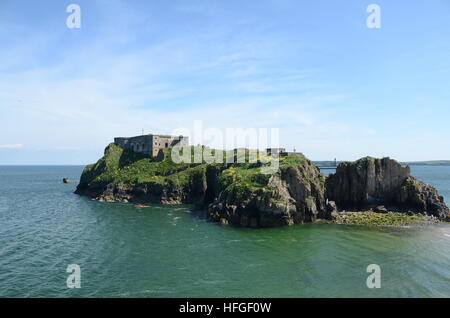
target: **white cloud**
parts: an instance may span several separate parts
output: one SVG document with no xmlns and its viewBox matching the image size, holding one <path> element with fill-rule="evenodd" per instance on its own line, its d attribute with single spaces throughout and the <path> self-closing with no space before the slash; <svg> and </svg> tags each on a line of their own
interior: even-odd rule
<svg viewBox="0 0 450 318">
<path fill-rule="evenodd" d="M 109 39 L 102 40 L 73 51 L 67 51 L 60 62 L 37 68 L 28 68 L 0 77 L 0 110 L 3 116 L 0 120 L 1 127 L 24 140 L 29 147 L 44 149 L 101 149 L 117 135 L 137 135 L 143 127 L 146 132 L 169 133 L 176 128 L 190 126 L 194 120 L 203 120 L 211 127 L 223 128 L 234 127 L 290 127 L 288 131 L 303 131 L 303 138 L 322 132 L 327 125 L 336 125 L 326 119 L 326 113 L 320 110 L 322 104 L 339 102 L 348 97 L 340 95 L 307 96 L 294 92 L 297 86 L 307 87 L 311 82 L 312 71 L 290 70 L 272 72 L 273 66 L 265 60 L 278 45 L 273 39 L 256 38 L 242 44 L 243 39 L 239 36 L 224 45 L 221 38 L 227 29 L 191 37 L 187 36 L 150 44 L 131 50 L 125 50 L 119 54 L 108 49 Z M 31 41 L 27 53 L 42 49 L 41 45 L 36 49 L 36 42 Z M 17 60 L 4 55 L 4 63 Z M 246 66 L 244 74 L 239 72 Z M 247 96 L 239 96 L 240 91 Z"/>
<path fill-rule="evenodd" d="M 117 40 L 110 37 L 98 38 L 92 43 L 88 43 L 77 49 L 58 51 L 61 58 L 52 63 L 33 64 L 40 67 L 24 67 L 12 73 L 5 73 L 0 79 L 0 126 L 3 131 L 11 133 L 25 143 L 29 149 L 64 149 L 102 150 L 115 136 L 139 135 L 143 127 L 147 133 L 169 133 L 179 127 L 191 127 L 195 120 L 203 120 L 207 127 L 224 128 L 274 127 L 281 128 L 282 144 L 320 157 L 328 150 L 326 146 L 333 142 L 333 148 L 348 143 L 348 136 L 352 132 L 348 124 L 340 122 L 323 106 L 339 105 L 351 98 L 345 94 L 328 93 L 322 89 L 320 94 L 310 92 L 311 87 L 316 92 L 320 86 L 315 76 L 318 70 L 286 67 L 286 60 L 299 51 L 262 32 L 250 35 L 223 27 L 190 35 L 181 33 L 175 38 L 168 38 L 163 41 L 151 41 L 130 50 L 128 46 L 116 51 Z M 19 48 L 4 52 L 1 56 L 4 69 L 13 68 L 38 52 L 54 48 L 46 40 L 45 45 L 36 40 L 24 42 Z M 124 31 L 120 33 L 120 39 L 134 38 Z M 282 61 L 283 67 L 279 67 L 277 60 Z"/>
<path fill-rule="evenodd" d="M 22 148 L 25 146 L 22 144 L 0 144 L 0 149 L 17 149 Z"/>
</svg>

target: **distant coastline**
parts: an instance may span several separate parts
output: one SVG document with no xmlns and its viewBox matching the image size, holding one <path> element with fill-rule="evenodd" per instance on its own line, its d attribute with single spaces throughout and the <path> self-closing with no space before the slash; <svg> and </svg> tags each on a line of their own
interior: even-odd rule
<svg viewBox="0 0 450 318">
<path fill-rule="evenodd" d="M 433 161 L 427 161 L 409 162 L 401 162 L 402 165 L 411 165 L 409 166 L 416 165 L 414 166 L 418 165 L 437 166 L 450 166 L 450 160 L 435 160 Z"/>
<path fill-rule="evenodd" d="M 401 162 L 399 163 L 403 166 L 409 165 L 410 166 L 450 166 L 450 160 L 433 160 L 429 161 L 417 161 L 405 162 Z M 312 161 L 315 165 L 320 166 L 334 166 L 335 162 L 333 161 Z M 337 161 L 336 163 L 339 164 L 347 161 Z"/>
</svg>

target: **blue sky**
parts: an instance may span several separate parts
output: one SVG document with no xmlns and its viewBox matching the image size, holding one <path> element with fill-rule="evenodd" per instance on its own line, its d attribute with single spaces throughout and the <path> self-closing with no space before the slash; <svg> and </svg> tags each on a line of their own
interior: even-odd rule
<svg viewBox="0 0 450 318">
<path fill-rule="evenodd" d="M 288 149 L 295 148 L 314 160 L 352 160 L 368 155 L 377 157 L 388 156 L 400 160 L 450 159 L 450 2 L 446 0 L 425 1 L 287 0 L 156 1 L 132 0 L 46 1 L 0 0 L 0 164 L 83 164 L 95 162 L 114 136 L 138 135 L 143 127 L 146 132 L 169 133 L 180 127 L 191 127 L 194 120 L 203 120 L 205 126 L 222 128 L 275 127 L 280 129 L 280 143 Z M 366 27 L 367 5 L 375 3 L 381 7 L 382 29 L 370 29 Z M 68 29 L 66 8 L 71 2 L 81 6 L 81 29 Z"/>
</svg>

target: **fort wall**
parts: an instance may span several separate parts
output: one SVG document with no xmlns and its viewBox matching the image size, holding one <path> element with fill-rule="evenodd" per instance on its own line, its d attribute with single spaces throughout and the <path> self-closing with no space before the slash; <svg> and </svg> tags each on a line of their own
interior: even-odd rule
<svg viewBox="0 0 450 318">
<path fill-rule="evenodd" d="M 141 153 L 148 155 L 152 157 L 157 157 L 160 150 L 166 148 L 173 147 L 176 145 L 185 146 L 189 146 L 189 141 L 187 136 L 156 135 L 151 134 L 147 135 L 144 135 L 132 137 L 118 137 L 114 138 L 114 143 L 122 148 L 136 152 Z"/>
</svg>

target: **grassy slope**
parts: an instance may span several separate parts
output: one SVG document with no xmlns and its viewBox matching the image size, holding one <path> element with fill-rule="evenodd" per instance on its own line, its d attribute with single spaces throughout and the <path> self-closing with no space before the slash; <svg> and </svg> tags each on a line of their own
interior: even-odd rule
<svg viewBox="0 0 450 318">
<path fill-rule="evenodd" d="M 263 174 L 260 169 L 261 165 L 248 163 L 244 164 L 234 164 L 226 167 L 219 178 L 219 188 L 228 193 L 235 193 L 234 197 L 240 202 L 245 201 L 250 198 L 250 193 L 261 190 L 260 191 L 264 192 L 268 191 L 267 185 L 270 178 L 273 174 Z M 299 155 L 284 157 L 279 158 L 279 169 L 275 174 L 279 174 L 285 169 L 305 164 L 307 160 L 303 155 L 299 154 Z"/>
<path fill-rule="evenodd" d="M 131 185 L 148 184 L 159 187 L 172 186 L 188 187 L 196 174 L 204 174 L 208 165 L 213 165 L 223 170 L 219 178 L 219 188 L 231 191 L 237 191 L 242 197 L 246 196 L 250 192 L 263 188 L 267 185 L 270 175 L 262 174 L 260 170 L 262 163 L 237 163 L 229 164 L 183 163 L 177 164 L 172 161 L 170 155 L 171 149 L 165 149 L 165 159 L 161 161 L 154 160 L 145 155 L 125 150 L 111 143 L 107 148 L 103 157 L 95 164 L 90 165 L 85 168 L 81 179 L 81 183 L 90 184 L 90 186 L 102 186 L 106 184 L 122 184 Z M 280 169 L 284 169 L 288 167 L 302 164 L 307 159 L 301 155 L 280 158 Z M 223 156 L 225 159 L 230 156 L 234 156 L 235 163 L 238 158 L 236 154 L 224 151 Z M 248 159 L 248 150 L 246 154 Z"/>
</svg>

